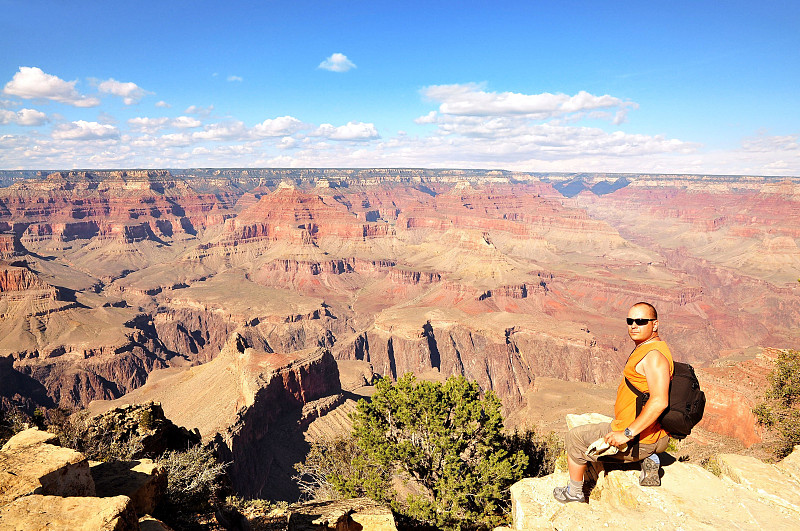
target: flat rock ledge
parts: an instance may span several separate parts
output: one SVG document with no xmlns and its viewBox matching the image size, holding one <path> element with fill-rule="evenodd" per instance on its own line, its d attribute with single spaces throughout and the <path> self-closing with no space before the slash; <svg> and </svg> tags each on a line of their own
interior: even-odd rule
<svg viewBox="0 0 800 531">
<path fill-rule="evenodd" d="M 52 434 L 32 428 L 15 435 L 0 450 L 0 531 L 54 530 L 70 530 L 137 531 L 141 529 L 170 529 L 157 520 L 145 514 L 154 509 L 166 486 L 166 477 L 162 470 L 148 459 L 129 462 L 95 463 L 90 464 L 82 453 L 52 444 L 58 442 Z"/>
<path fill-rule="evenodd" d="M 0 452 L 0 507 L 25 495 L 34 494 L 62 496 L 95 496 L 95 486 L 91 476 L 87 459 L 77 451 L 52 445 L 46 442 L 29 442 L 37 440 L 37 435 L 26 430 L 8 441 Z M 38 436 L 39 440 L 44 440 L 44 436 Z"/>
<path fill-rule="evenodd" d="M 390 509 L 367 498 L 357 498 L 332 501 L 309 502 L 291 505 L 286 510 L 277 510 L 272 513 L 263 516 L 245 515 L 252 529 L 267 531 L 397 531 L 394 518 Z"/>
<path fill-rule="evenodd" d="M 715 475 L 698 465 L 675 461 L 665 454 L 662 459 L 662 485 L 658 487 L 639 487 L 639 470 L 621 470 L 601 471 L 596 484 L 589 494 L 589 504 L 577 503 L 561 504 L 553 498 L 553 488 L 568 484 L 568 474 L 562 471 L 540 478 L 525 478 L 511 487 L 513 530 L 537 530 L 654 529 L 743 529 L 747 530 L 778 529 L 797 529 L 800 521 L 800 444 L 790 455 L 774 466 L 754 458 L 732 454 L 717 455 L 720 475 Z"/>
<path fill-rule="evenodd" d="M 60 530 L 135 531 L 139 530 L 138 519 L 129 498 L 125 496 L 119 496 L 107 498 L 83 497 L 67 497 L 33 495 L 20 498 L 9 504 L 0 507 L 0 531 L 20 530 Z"/>
</svg>

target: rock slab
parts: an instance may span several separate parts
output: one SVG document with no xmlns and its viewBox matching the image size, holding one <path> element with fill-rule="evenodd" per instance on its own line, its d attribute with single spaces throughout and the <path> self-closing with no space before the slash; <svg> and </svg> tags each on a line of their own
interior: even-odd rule
<svg viewBox="0 0 800 531">
<path fill-rule="evenodd" d="M 0 531 L 61 531 L 65 530 L 86 531 L 139 531 L 139 524 L 130 499 L 124 495 L 108 498 L 47 496 L 32 495 L 20 498 L 9 504 L 0 507 Z"/>
<path fill-rule="evenodd" d="M 567 484 L 568 475 L 562 472 L 539 478 L 525 478 L 511 487 L 513 530 L 552 529 L 706 529 L 797 529 L 800 518 L 800 507 L 796 505 L 797 487 L 792 479 L 780 473 L 782 467 L 766 464 L 740 456 L 722 456 L 723 477 L 718 477 L 697 465 L 677 461 L 665 467 L 661 488 L 639 487 L 637 470 L 615 470 L 601 475 L 586 504 L 576 503 L 562 504 L 553 499 L 553 488 Z M 790 456 L 792 464 L 800 456 L 799 448 Z M 776 490 L 773 478 L 787 489 Z"/>
<path fill-rule="evenodd" d="M 95 483 L 97 495 L 101 497 L 127 496 L 131 499 L 136 514 L 145 515 L 153 512 L 157 504 L 166 491 L 167 481 L 167 476 L 164 470 L 149 459 L 144 459 L 135 461 L 121 461 L 92 463 L 90 470 Z"/>
<path fill-rule="evenodd" d="M 18 498 L 31 494 L 37 494 L 59 496 L 94 496 L 95 492 L 94 482 L 91 476 L 87 459 L 77 451 L 52 445 L 42 441 L 48 437 L 43 434 L 33 434 L 29 429 L 11 438 L 0 452 L 0 505 L 7 504 Z"/>
</svg>

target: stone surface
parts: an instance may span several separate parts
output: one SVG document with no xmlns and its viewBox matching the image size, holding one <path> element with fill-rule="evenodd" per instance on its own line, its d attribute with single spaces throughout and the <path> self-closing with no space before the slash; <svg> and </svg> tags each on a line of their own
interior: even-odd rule
<svg viewBox="0 0 800 531">
<path fill-rule="evenodd" d="M 94 496 L 95 488 L 86 458 L 80 453 L 74 450 L 41 442 L 32 446 L 13 446 L 6 450 L 0 450 L 0 504 L 8 503 L 20 497 L 30 494 L 38 494 L 60 496 Z M 35 438 L 30 433 L 20 440 Z"/>
<path fill-rule="evenodd" d="M 800 482 L 800 445 L 796 445 L 792 453 L 777 464 L 778 468 L 790 476 L 796 481 Z"/>
<path fill-rule="evenodd" d="M 290 515 L 288 519 L 288 530 L 293 531 L 324 531 L 328 530 L 347 531 L 367 530 L 376 531 L 396 531 L 397 529 L 391 510 L 368 499 L 362 498 L 327 502 L 313 502 L 290 507 Z"/>
<path fill-rule="evenodd" d="M 2 447 L 3 451 L 27 447 L 37 445 L 43 443 L 47 443 L 57 445 L 58 437 L 56 434 L 36 428 L 29 428 L 18 433 L 11 437 Z"/>
<path fill-rule="evenodd" d="M 110 497 L 125 495 L 131 499 L 136 514 L 141 515 L 152 513 L 166 491 L 167 479 L 165 471 L 148 458 L 136 461 L 116 461 L 101 463 L 92 463 L 91 473 L 95 483 L 97 497 Z"/>
<path fill-rule="evenodd" d="M 765 463 L 753 457 L 733 454 L 722 454 L 717 457 L 717 461 L 722 471 L 723 477 L 727 478 L 762 497 L 767 498 L 774 504 L 796 512 L 800 515 L 800 482 L 788 474 L 784 474 L 780 468 L 775 465 Z M 795 461 L 800 453 L 795 451 L 791 456 Z"/>
<path fill-rule="evenodd" d="M 527 478 L 511 486 L 513 529 L 673 529 L 796 529 L 800 511 L 795 502 L 798 492 L 796 484 L 780 473 L 779 468 L 736 456 L 726 456 L 726 466 L 741 482 L 718 477 L 697 465 L 676 461 L 664 466 L 661 488 L 639 487 L 637 470 L 615 470 L 602 475 L 590 495 L 588 504 L 573 503 L 562 504 L 553 499 L 553 488 L 567 484 L 568 476 L 564 471 L 540 478 Z M 776 493 L 774 480 L 765 478 L 764 473 L 787 486 L 786 491 Z"/>
<path fill-rule="evenodd" d="M 108 445 L 112 439 L 120 444 L 126 444 L 130 441 L 138 441 L 137 450 L 127 457 L 132 459 L 155 458 L 168 451 L 182 451 L 201 442 L 200 433 L 176 425 L 166 417 L 160 403 L 150 402 L 128 405 L 108 410 L 81 423 L 79 438 L 89 444 Z"/>
<path fill-rule="evenodd" d="M 68 497 L 32 495 L 20 498 L 9 504 L 0 506 L 0 531 L 64 531 L 68 530 L 83 531 L 139 531 L 138 521 L 129 498 L 122 496 L 107 498 L 79 497 Z"/>
<path fill-rule="evenodd" d="M 584 414 L 566 414 L 566 422 L 568 430 L 578 426 L 589 424 L 611 422 L 614 418 L 598 413 L 588 413 Z"/>
<path fill-rule="evenodd" d="M 173 531 L 173 529 L 161 521 L 149 515 L 146 515 L 139 518 L 139 531 Z"/>
</svg>

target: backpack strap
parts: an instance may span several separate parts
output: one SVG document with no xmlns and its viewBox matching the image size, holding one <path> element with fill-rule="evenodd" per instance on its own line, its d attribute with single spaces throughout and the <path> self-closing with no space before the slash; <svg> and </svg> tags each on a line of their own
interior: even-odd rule
<svg viewBox="0 0 800 531">
<path fill-rule="evenodd" d="M 638 397 L 641 398 L 648 393 L 644 393 L 634 386 L 627 377 L 624 377 L 625 382 L 630 390 Z M 641 411 L 637 411 L 637 417 L 640 412 Z"/>
<path fill-rule="evenodd" d="M 629 381 L 627 377 L 624 377 L 625 382 L 628 387 L 637 397 L 636 404 L 636 417 L 639 416 L 644 405 L 649 399 L 649 393 L 644 393 L 637 388 Z M 632 456 L 634 460 L 639 460 L 639 444 L 640 438 L 638 433 L 632 441 L 633 447 Z"/>
</svg>

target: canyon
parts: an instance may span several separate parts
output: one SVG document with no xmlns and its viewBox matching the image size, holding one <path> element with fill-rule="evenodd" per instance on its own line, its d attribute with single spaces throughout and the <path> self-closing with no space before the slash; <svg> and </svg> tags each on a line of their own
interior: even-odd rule
<svg viewBox="0 0 800 531">
<path fill-rule="evenodd" d="M 775 350 L 800 345 L 800 179 L 741 176 L 554 174 L 472 170 L 378 169 L 187 169 L 0 173 L 9 186 L 0 189 L 0 396 L 3 407 L 92 408 L 98 412 L 121 402 L 159 400 L 170 418 L 214 441 L 236 463 L 232 479 L 248 495 L 274 495 L 293 458 L 312 439 L 344 429 L 344 416 L 376 374 L 394 379 L 409 371 L 433 381 L 461 374 L 500 396 L 507 417 L 516 425 L 550 422 L 530 405 L 563 419 L 559 394 L 589 397 L 588 410 L 607 405 L 631 347 L 623 317 L 630 305 L 644 299 L 658 307 L 662 333 L 678 360 L 694 364 L 708 396 L 706 418 L 694 438 L 699 445 L 724 440 L 746 447 L 758 447 L 764 436 L 750 411 L 763 392 Z M 284 451 L 268 449 L 284 439 Z"/>
</svg>

